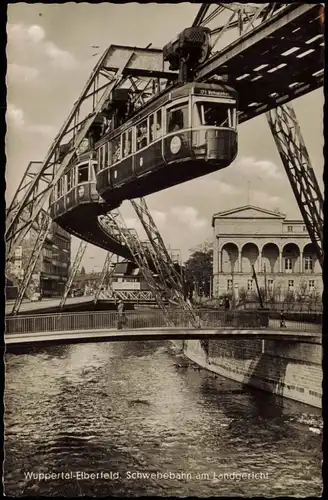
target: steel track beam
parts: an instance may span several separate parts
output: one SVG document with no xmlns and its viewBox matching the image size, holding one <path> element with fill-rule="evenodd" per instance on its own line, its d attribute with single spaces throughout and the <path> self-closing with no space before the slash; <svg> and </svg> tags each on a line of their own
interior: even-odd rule
<svg viewBox="0 0 328 500">
<path fill-rule="evenodd" d="M 198 68 L 195 73 L 195 77 L 196 81 L 201 81 L 219 72 L 221 66 L 259 42 L 271 36 L 274 32 L 292 22 L 295 21 L 304 14 L 314 8 L 313 4 L 303 4 L 291 5 L 291 4 L 278 12 L 273 12 L 272 17 L 268 20 L 264 20 L 262 23 L 251 30 L 249 30 L 232 43 L 225 47 Z"/>
<path fill-rule="evenodd" d="M 297 119 L 294 109 L 291 104 L 286 104 L 271 111 L 266 114 L 268 122 L 287 175 L 304 221 L 312 242 L 316 250 L 317 257 L 322 268 L 323 264 L 323 197 L 317 181 L 316 177 Z"/>
<path fill-rule="evenodd" d="M 59 309 L 62 309 L 64 306 L 68 297 L 72 284 L 77 273 L 80 267 L 81 262 L 86 250 L 88 243 L 85 241 L 81 240 L 76 254 L 74 260 L 69 277 L 68 281 L 66 283 L 64 292 L 59 305 Z"/>
</svg>

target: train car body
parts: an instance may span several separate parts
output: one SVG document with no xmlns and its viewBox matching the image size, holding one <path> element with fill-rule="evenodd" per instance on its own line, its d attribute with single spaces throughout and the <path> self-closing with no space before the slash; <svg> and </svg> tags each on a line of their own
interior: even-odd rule
<svg viewBox="0 0 328 500">
<path fill-rule="evenodd" d="M 115 203 L 149 194 L 226 167 L 235 159 L 237 152 L 237 92 L 223 83 L 198 83 L 192 82 L 163 93 L 152 100 L 120 127 L 104 135 L 96 145 L 98 164 L 96 168 L 97 190 L 101 197 L 110 203 Z"/>
<path fill-rule="evenodd" d="M 64 174 L 59 180 L 50 198 L 50 214 L 52 219 L 58 223 L 61 227 L 77 237 L 83 239 L 108 251 L 110 250 L 126 258 L 131 258 L 131 254 L 127 248 L 122 246 L 120 242 L 106 231 L 98 218 L 98 217 L 119 205 L 107 204 L 99 195 L 96 188 L 95 168 L 97 164 L 94 153 L 87 151 L 77 156 L 67 168 Z"/>
</svg>

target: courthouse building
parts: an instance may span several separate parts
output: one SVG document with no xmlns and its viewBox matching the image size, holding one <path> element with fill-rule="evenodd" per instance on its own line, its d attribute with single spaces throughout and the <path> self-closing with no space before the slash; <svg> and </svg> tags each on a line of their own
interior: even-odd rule
<svg viewBox="0 0 328 500">
<path fill-rule="evenodd" d="M 217 297 L 233 291 L 236 297 L 242 288 L 247 292 L 256 292 L 256 285 L 253 276 L 253 265 L 257 275 L 259 287 L 267 289 L 267 296 L 272 296 L 275 290 L 280 295 L 285 295 L 287 291 L 299 292 L 304 295 L 322 292 L 322 270 L 306 228 L 302 220 L 288 220 L 284 214 L 249 205 L 214 214 L 212 219 L 213 235 L 213 295 Z"/>
</svg>

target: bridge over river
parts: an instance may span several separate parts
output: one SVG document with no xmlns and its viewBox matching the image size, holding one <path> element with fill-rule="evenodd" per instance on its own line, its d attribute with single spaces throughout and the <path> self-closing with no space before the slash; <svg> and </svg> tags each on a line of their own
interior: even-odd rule
<svg viewBox="0 0 328 500">
<path fill-rule="evenodd" d="M 199 311 L 200 328 L 190 328 L 186 314 L 178 310 L 172 315 L 172 326 L 167 327 L 159 310 L 148 311 L 131 311 L 125 313 L 125 327 L 119 324 L 117 313 L 109 311 L 70 313 L 42 315 L 10 316 L 6 318 L 6 332 L 5 339 L 7 348 L 40 344 L 61 344 L 87 342 L 93 342 L 153 340 L 202 339 L 244 339 L 259 338 L 263 339 L 310 342 L 317 342 L 321 335 L 321 325 L 297 321 L 286 321 L 286 328 L 281 328 L 279 320 L 269 318 L 267 313 L 250 311 Z"/>
</svg>

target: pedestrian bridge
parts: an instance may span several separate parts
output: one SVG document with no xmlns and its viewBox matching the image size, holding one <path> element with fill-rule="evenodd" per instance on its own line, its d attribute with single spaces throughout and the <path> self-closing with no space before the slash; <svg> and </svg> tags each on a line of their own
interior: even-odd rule
<svg viewBox="0 0 328 500">
<path fill-rule="evenodd" d="M 126 313 L 125 328 L 117 329 L 118 318 L 117 313 L 109 312 L 96 312 L 70 313 L 47 315 L 10 316 L 6 318 L 6 330 L 5 339 L 6 347 L 29 346 L 88 342 L 129 341 L 151 340 L 206 339 L 220 338 L 231 339 L 248 339 L 252 338 L 271 339 L 277 339 L 289 341 L 316 342 L 321 336 L 321 325 L 309 323 L 302 321 L 297 322 L 287 321 L 285 328 L 281 329 L 279 320 L 270 318 L 268 313 L 249 311 L 199 311 L 201 328 L 192 328 L 185 313 L 179 310 L 173 311 L 171 319 L 173 324 L 170 328 L 165 325 L 161 311 L 155 309 L 151 311 L 132 311 Z"/>
</svg>

